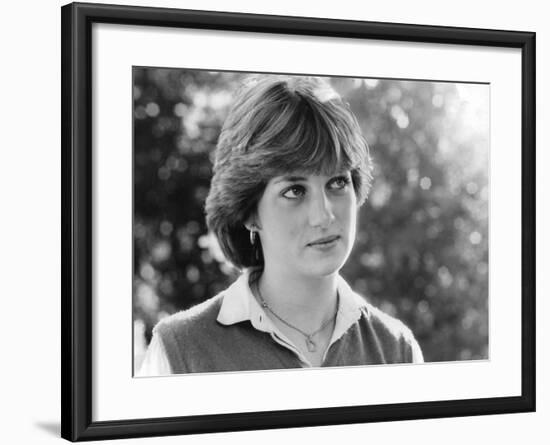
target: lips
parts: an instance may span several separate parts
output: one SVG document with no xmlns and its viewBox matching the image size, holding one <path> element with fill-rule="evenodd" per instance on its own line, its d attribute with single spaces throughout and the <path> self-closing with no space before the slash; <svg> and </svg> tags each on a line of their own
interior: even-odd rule
<svg viewBox="0 0 550 445">
<path fill-rule="evenodd" d="M 341 237 L 337 235 L 330 235 L 332 236 L 323 237 L 316 240 L 307 244 L 309 246 L 320 246 L 329 244 L 339 239 Z"/>
</svg>

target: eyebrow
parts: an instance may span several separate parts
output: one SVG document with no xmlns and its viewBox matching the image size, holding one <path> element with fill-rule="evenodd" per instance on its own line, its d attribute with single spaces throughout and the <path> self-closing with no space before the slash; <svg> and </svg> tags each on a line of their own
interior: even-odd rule
<svg viewBox="0 0 550 445">
<path fill-rule="evenodd" d="M 290 182 L 307 181 L 307 177 L 303 176 L 289 175 L 285 176 L 283 176 L 279 178 L 274 181 L 274 184 L 282 182 Z"/>
<path fill-rule="evenodd" d="M 283 182 L 293 182 L 306 181 L 308 180 L 307 176 L 291 175 L 280 176 L 279 178 L 274 180 L 273 184 L 277 184 Z M 328 175 L 331 177 L 337 177 L 349 174 L 349 171 L 344 171 L 340 172 L 336 172 L 332 175 Z"/>
</svg>

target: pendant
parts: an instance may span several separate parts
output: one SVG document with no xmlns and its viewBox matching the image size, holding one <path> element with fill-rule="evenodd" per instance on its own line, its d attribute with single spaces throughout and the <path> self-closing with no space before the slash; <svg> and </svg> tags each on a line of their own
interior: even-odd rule
<svg viewBox="0 0 550 445">
<path fill-rule="evenodd" d="M 316 352 L 317 347 L 316 346 L 316 345 L 309 336 L 306 339 L 306 346 L 309 352 Z"/>
</svg>

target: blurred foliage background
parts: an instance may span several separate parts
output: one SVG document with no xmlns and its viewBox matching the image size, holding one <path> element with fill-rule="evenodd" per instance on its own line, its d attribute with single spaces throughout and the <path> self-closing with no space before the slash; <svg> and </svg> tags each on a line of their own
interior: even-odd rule
<svg viewBox="0 0 550 445">
<path fill-rule="evenodd" d="M 476 360 L 488 358 L 488 201 L 489 85 L 395 80 L 330 78 L 331 84 L 351 106 L 369 143 L 375 167 L 373 187 L 368 200 L 361 208 L 356 243 L 342 274 L 355 290 L 384 311 L 401 319 L 412 329 L 423 350 L 426 361 Z M 134 116 L 134 278 L 133 282 L 134 366 L 138 369 L 151 336 L 152 327 L 163 317 L 208 299 L 229 285 L 238 275 L 227 263 L 205 225 L 203 206 L 208 191 L 216 142 L 236 88 L 245 74 L 175 69 L 133 68 Z"/>
</svg>

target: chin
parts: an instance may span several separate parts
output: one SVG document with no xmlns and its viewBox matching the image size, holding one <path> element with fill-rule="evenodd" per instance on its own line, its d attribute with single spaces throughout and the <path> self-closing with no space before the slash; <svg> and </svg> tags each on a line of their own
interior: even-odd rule
<svg viewBox="0 0 550 445">
<path fill-rule="evenodd" d="M 340 248 L 334 251 L 325 253 L 317 253 L 303 261 L 310 275 L 315 275 L 322 277 L 330 275 L 339 272 L 346 262 L 349 256 L 349 250 Z"/>
<path fill-rule="evenodd" d="M 324 277 L 332 275 L 339 272 L 345 263 L 346 258 L 344 259 L 334 259 L 325 261 L 311 262 L 308 266 L 306 271 L 304 271 L 307 275 L 311 276 Z"/>
</svg>

